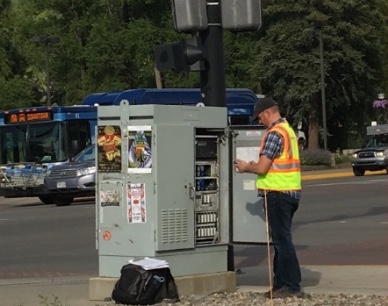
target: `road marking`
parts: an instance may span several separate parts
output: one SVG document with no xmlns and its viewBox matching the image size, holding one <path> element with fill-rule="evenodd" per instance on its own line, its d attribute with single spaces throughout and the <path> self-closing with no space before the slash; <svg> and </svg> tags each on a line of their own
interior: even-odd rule
<svg viewBox="0 0 388 306">
<path fill-rule="evenodd" d="M 353 172 L 352 171 L 348 171 L 333 173 L 326 173 L 323 171 L 322 173 L 318 174 L 306 174 L 302 173 L 302 181 L 305 180 L 310 180 L 319 179 L 330 178 L 349 177 L 355 177 Z M 386 174 L 386 171 L 384 170 L 381 171 L 367 172 L 366 171 L 365 176 L 369 176 Z"/>
<path fill-rule="evenodd" d="M 353 172 L 342 172 L 338 173 L 330 173 L 312 174 L 305 174 L 307 175 L 302 174 L 302 181 L 305 180 L 311 180 L 324 178 L 341 177 L 345 177 L 354 176 Z"/>
</svg>

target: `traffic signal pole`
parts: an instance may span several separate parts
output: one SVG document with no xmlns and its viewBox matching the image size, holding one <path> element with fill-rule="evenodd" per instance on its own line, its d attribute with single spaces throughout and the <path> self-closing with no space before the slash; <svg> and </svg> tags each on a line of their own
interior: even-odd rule
<svg viewBox="0 0 388 306">
<path fill-rule="evenodd" d="M 179 32 L 193 35 L 192 39 L 158 46 L 155 47 L 155 52 L 156 66 L 159 71 L 168 70 L 172 70 L 178 72 L 200 71 L 200 81 L 201 85 L 202 101 L 206 106 L 221 107 L 226 107 L 226 89 L 224 55 L 224 49 L 223 30 L 230 30 L 234 32 L 251 31 L 258 30 L 261 26 L 261 0 L 243 0 L 239 1 L 233 0 L 171 0 L 174 19 L 174 29 Z"/>
<path fill-rule="evenodd" d="M 207 0 L 207 6 L 208 28 L 203 31 L 199 31 L 199 35 L 201 40 L 205 59 L 205 70 L 200 70 L 201 87 L 201 91 L 204 98 L 204 104 L 207 106 L 226 107 L 226 91 L 225 78 L 224 57 L 224 53 L 223 30 L 221 20 L 221 10 L 219 1 Z"/>
<path fill-rule="evenodd" d="M 243 0 L 239 1 L 233 0 L 171 0 L 173 11 L 175 31 L 193 35 L 191 39 L 155 47 L 156 66 L 159 71 L 166 70 L 172 70 L 178 72 L 200 71 L 200 77 L 202 100 L 205 106 L 220 107 L 226 107 L 226 89 L 224 55 L 223 30 L 229 30 L 233 32 L 254 31 L 261 27 L 261 0 Z M 232 243 L 233 238 L 232 227 L 230 227 L 228 250 L 228 271 L 234 271 L 234 252 Z M 230 214 L 231 221 L 234 216 Z"/>
</svg>

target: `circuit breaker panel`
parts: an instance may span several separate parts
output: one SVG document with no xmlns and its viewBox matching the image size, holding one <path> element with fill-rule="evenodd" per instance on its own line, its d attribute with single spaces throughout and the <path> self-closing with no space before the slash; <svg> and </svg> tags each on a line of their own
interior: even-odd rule
<svg viewBox="0 0 388 306">
<path fill-rule="evenodd" d="M 197 131 L 195 142 L 195 184 L 196 188 L 195 193 L 195 239 L 196 245 L 212 244 L 220 240 L 220 207 L 219 203 L 220 195 L 219 185 L 220 153 L 220 147 L 219 135 Z"/>
</svg>

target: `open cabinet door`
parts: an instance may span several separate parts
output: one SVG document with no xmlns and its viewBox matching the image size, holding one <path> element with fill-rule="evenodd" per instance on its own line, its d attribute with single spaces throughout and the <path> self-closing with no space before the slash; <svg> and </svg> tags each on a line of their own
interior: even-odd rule
<svg viewBox="0 0 388 306">
<path fill-rule="evenodd" d="M 267 242 L 266 225 L 263 198 L 258 197 L 258 192 L 256 186 L 256 175 L 247 173 L 238 173 L 234 168 L 231 174 L 232 185 L 232 204 L 231 202 L 232 217 L 231 224 L 232 228 L 231 243 L 263 243 Z M 231 163 L 236 159 L 242 159 L 247 161 L 254 160 L 256 161 L 259 155 L 260 145 L 261 140 L 265 133 L 265 130 L 256 127 L 245 127 L 240 129 L 236 128 L 233 133 L 235 136 L 232 142 L 232 158 Z"/>
</svg>

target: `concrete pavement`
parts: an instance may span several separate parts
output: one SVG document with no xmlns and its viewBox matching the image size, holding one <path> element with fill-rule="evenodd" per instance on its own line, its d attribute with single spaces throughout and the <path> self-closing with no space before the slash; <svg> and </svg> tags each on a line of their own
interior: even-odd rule
<svg viewBox="0 0 388 306">
<path fill-rule="evenodd" d="M 113 301 L 92 301 L 88 300 L 88 277 L 83 277 L 74 278 L 49 279 L 30 279 L 8 280 L 0 280 L 0 306 L 36 306 L 40 305 L 71 306 L 95 306 L 114 305 Z M 302 270 L 303 280 L 302 285 L 305 292 L 313 294 L 332 294 L 373 295 L 388 296 L 388 266 L 302 266 Z M 237 277 L 238 290 L 242 291 L 265 292 L 269 289 L 268 270 L 266 266 L 258 266 L 243 268 Z"/>
<path fill-rule="evenodd" d="M 95 306 L 114 305 L 112 301 L 93 301 L 89 300 L 89 276 L 80 277 L 25 279 L 0 279 L 0 306 L 33 306 L 38 305 L 73 306 Z M 377 295 L 388 296 L 388 265 L 370 266 L 363 266 L 302 266 L 303 281 L 302 285 L 305 292 L 315 294 L 335 294 L 339 293 L 348 294 Z M 265 292 L 269 287 L 269 274 L 267 266 L 243 267 L 236 277 L 238 290 L 247 291 Z M 354 176 L 350 168 L 334 169 L 315 171 L 303 171 L 301 179 L 306 180 Z M 384 173 L 370 172 L 371 175 Z"/>
<path fill-rule="evenodd" d="M 88 296 L 88 287 L 89 277 L 85 276 L 86 277 L 56 278 L 14 279 L 6 279 L 0 280 L 0 306 L 39 306 L 45 305 L 66 306 L 84 306 L 105 305 L 101 302 L 89 301 Z"/>
</svg>

